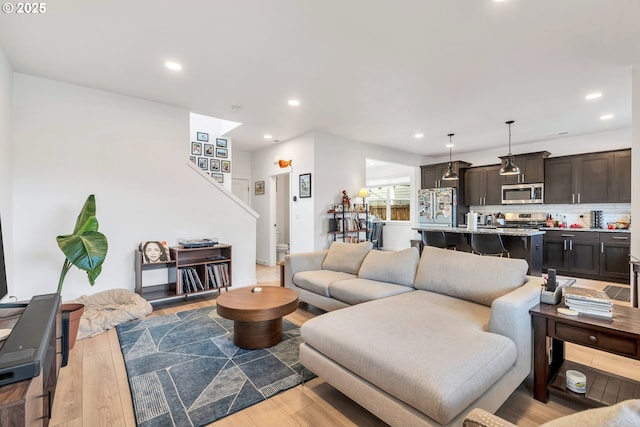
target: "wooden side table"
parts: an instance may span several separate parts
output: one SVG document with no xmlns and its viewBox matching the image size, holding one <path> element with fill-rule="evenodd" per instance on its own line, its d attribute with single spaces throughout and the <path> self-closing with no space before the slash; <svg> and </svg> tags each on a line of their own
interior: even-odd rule
<svg viewBox="0 0 640 427">
<path fill-rule="evenodd" d="M 534 334 L 534 399 L 547 403 L 550 389 L 580 401 L 589 406 L 604 406 L 614 404 L 623 400 L 640 397 L 640 383 L 618 376 L 573 362 L 564 360 L 565 341 L 630 358 L 640 360 L 640 309 L 618 305 L 614 307 L 613 320 L 601 320 L 597 318 L 584 316 L 568 316 L 557 313 L 557 306 L 544 304 L 540 304 L 530 310 L 533 322 Z M 587 376 L 587 390 L 585 394 L 575 393 L 567 389 L 565 373 L 568 369 L 578 370 Z M 547 337 L 551 338 L 551 362 L 549 363 L 547 348 Z"/>
</svg>

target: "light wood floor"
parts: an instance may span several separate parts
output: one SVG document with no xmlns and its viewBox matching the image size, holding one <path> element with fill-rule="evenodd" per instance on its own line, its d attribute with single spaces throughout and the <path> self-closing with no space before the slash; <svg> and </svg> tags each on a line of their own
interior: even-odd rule
<svg viewBox="0 0 640 427">
<path fill-rule="evenodd" d="M 117 335 L 114 329 L 95 337 L 78 341 L 71 352 L 68 365 L 61 369 L 53 407 L 51 426 L 90 427 L 108 426 L 121 427 L 135 427 L 131 397 Z M 378 419 L 319 378 L 317 378 L 211 424 L 216 427 L 311 426 L 386 426 Z M 527 386 L 522 384 L 496 413 L 502 417 L 523 427 L 534 426 L 584 408 L 553 396 L 547 405 L 534 400 Z M 640 381 L 640 362 L 568 344 L 566 352 L 567 358 L 583 364 Z M 156 309 L 152 315 L 156 316 L 216 304 L 214 299 L 206 300 Z M 279 269 L 257 266 L 258 283 L 262 286 L 279 284 Z M 302 303 L 300 309 L 285 318 L 299 325 L 320 312 Z M 595 281 L 579 280 L 577 285 L 601 289 L 609 283 Z"/>
</svg>

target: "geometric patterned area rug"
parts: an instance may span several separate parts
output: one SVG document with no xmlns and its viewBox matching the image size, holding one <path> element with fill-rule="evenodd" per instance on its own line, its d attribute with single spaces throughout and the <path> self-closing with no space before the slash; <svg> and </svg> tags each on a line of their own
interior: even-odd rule
<svg viewBox="0 0 640 427">
<path fill-rule="evenodd" d="M 610 298 L 615 300 L 629 302 L 630 300 L 630 287 L 612 286 L 605 286 L 604 290 Z"/>
<path fill-rule="evenodd" d="M 233 344 L 233 321 L 218 316 L 214 306 L 127 322 L 116 327 L 124 359 L 131 392 L 137 425 L 141 427 L 154 426 L 198 426 L 207 424 L 264 400 L 282 391 L 293 387 L 303 382 L 316 376 L 308 370 L 303 369 L 299 362 L 300 331 L 296 325 L 283 318 L 283 340 L 273 347 L 256 350 L 241 349 Z"/>
</svg>

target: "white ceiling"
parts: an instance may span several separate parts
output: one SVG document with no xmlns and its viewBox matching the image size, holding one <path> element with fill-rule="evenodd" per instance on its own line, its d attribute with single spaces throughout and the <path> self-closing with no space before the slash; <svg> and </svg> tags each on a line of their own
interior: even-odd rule
<svg viewBox="0 0 640 427">
<path fill-rule="evenodd" d="M 238 149 L 255 150 L 269 143 L 262 138 L 266 132 L 281 142 L 310 130 L 326 131 L 350 139 L 384 145 L 429 156 L 447 155 L 447 133 L 454 132 L 455 151 L 465 152 L 507 145 L 507 120 L 514 119 L 512 144 L 555 138 L 563 131 L 570 136 L 630 127 L 631 123 L 631 65 L 640 63 L 640 0 L 508 0 L 500 4 L 490 0 L 215 0 L 161 2 L 154 0 L 58 0 L 46 3 L 46 12 L 39 16 L 0 13 L 0 40 L 15 71 L 178 106 L 197 113 L 244 123 L 229 135 Z M 182 63 L 183 70 L 175 73 L 162 66 L 167 59 Z M 604 94 L 599 100 L 588 102 L 583 97 L 596 89 Z M 288 107 L 287 100 L 294 97 L 302 102 L 298 108 Z M 611 121 L 598 120 L 605 113 L 616 114 Z M 426 135 L 421 141 L 412 137 L 417 131 Z"/>
</svg>

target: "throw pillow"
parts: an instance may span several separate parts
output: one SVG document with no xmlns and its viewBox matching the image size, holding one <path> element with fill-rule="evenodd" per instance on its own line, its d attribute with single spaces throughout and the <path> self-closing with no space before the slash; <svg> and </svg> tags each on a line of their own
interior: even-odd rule
<svg viewBox="0 0 640 427">
<path fill-rule="evenodd" d="M 335 241 L 331 245 L 323 262 L 322 267 L 324 269 L 354 274 L 358 274 L 361 265 L 365 257 L 371 250 L 373 246 L 371 242 L 351 243 L 347 243 Z"/>
<path fill-rule="evenodd" d="M 486 256 L 425 246 L 419 263 L 414 285 L 416 289 L 427 290 L 475 302 L 489 307 L 495 298 L 499 298 L 526 283 L 526 274 L 528 267 L 526 260 Z"/>
<path fill-rule="evenodd" d="M 386 251 L 373 251 L 369 252 L 362 263 L 358 276 L 360 278 L 368 279 L 397 284 L 413 287 L 415 275 L 419 260 L 419 254 L 417 248 L 413 247 L 396 252 Z"/>
</svg>

